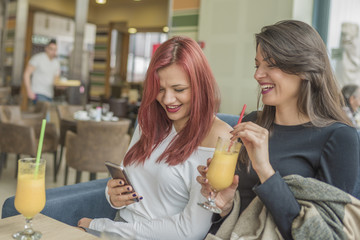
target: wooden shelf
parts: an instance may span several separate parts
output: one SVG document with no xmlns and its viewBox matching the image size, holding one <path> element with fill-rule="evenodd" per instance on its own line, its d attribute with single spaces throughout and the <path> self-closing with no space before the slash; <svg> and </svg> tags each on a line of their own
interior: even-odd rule
<svg viewBox="0 0 360 240">
<path fill-rule="evenodd" d="M 2 51 L 3 58 L 2 62 L 3 70 L 3 84 L 6 86 L 12 85 L 11 84 L 13 76 L 14 53 L 15 41 L 16 14 L 17 3 L 16 1 L 11 1 L 6 4 L 5 9 L 5 26 L 3 34 L 3 41 L 4 43 Z"/>
<path fill-rule="evenodd" d="M 96 98 L 102 95 L 107 95 L 108 93 L 107 87 L 109 84 L 109 57 L 110 59 L 109 53 L 110 33 L 110 29 L 108 25 L 97 25 L 96 36 L 96 40 L 94 48 L 94 57 L 93 70 L 90 74 L 90 98 Z"/>
</svg>

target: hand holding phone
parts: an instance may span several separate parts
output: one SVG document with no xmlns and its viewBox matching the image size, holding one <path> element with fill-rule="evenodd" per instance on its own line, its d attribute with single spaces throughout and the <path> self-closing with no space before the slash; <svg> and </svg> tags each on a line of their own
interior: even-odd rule
<svg viewBox="0 0 360 240">
<path fill-rule="evenodd" d="M 108 161 L 106 161 L 105 164 L 107 168 L 113 179 L 120 179 L 125 182 L 123 186 L 130 185 L 132 189 L 131 191 L 125 192 L 123 193 L 134 193 L 135 191 L 135 190 L 127 176 L 126 172 L 121 166 Z M 137 196 L 136 198 L 132 198 L 133 201 L 138 202 L 139 202 L 139 197 Z"/>
</svg>

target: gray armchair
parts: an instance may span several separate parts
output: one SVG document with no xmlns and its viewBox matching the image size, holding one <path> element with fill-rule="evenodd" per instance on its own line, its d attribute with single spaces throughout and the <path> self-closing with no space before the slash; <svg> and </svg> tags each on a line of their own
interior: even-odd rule
<svg viewBox="0 0 360 240">
<path fill-rule="evenodd" d="M 11 94 L 11 87 L 0 87 L 0 104 L 3 105 L 8 104 L 10 102 Z"/>
<path fill-rule="evenodd" d="M 35 105 L 30 107 L 27 111 L 21 111 L 21 118 L 31 124 L 35 124 L 41 122 L 41 120 L 46 118 L 47 112 L 49 108 L 50 104 L 49 102 L 44 102 L 38 101 Z"/>
<path fill-rule="evenodd" d="M 60 132 L 59 138 L 60 150 L 60 154 L 59 159 L 57 163 L 56 169 L 56 173 L 58 173 L 61 163 L 63 156 L 63 151 L 65 146 L 65 142 L 66 132 L 69 131 L 76 132 L 76 122 L 73 117 L 74 113 L 78 111 L 83 110 L 83 106 L 77 105 L 58 105 L 56 108 L 59 122 Z"/>
<path fill-rule="evenodd" d="M 1 177 L 2 163 L 5 159 L 7 153 L 13 153 L 17 154 L 17 158 L 18 160 L 21 154 L 28 155 L 35 157 L 37 152 L 37 148 L 41 129 L 41 118 L 24 118 L 22 114 L 19 106 L 4 106 L 0 106 L 0 150 L 1 154 L 0 165 L 0 175 Z M 57 159 L 56 156 L 57 154 L 58 138 L 56 127 L 53 123 L 47 123 L 46 125 L 42 152 L 46 152 L 53 153 L 54 157 L 54 166 L 56 166 Z M 54 168 L 54 182 L 56 182 L 56 168 Z"/>
<path fill-rule="evenodd" d="M 67 184 L 68 167 L 74 168 L 77 172 L 76 177 L 76 183 L 80 183 L 81 172 L 84 171 L 90 172 L 91 181 L 96 178 L 96 173 L 101 172 L 107 172 L 107 168 L 105 166 L 105 161 L 109 161 L 120 164 L 123 158 L 124 157 L 130 141 L 130 137 L 127 133 L 130 125 L 130 120 L 124 119 L 123 120 L 114 122 L 107 122 L 103 121 L 99 122 L 91 121 L 77 121 L 77 133 L 69 131 L 66 134 L 66 152 L 65 185 Z"/>
</svg>

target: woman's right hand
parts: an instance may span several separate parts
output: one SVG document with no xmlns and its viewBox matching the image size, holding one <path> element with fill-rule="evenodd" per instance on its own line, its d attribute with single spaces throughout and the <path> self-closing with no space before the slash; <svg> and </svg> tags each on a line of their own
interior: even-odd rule
<svg viewBox="0 0 360 240">
<path fill-rule="evenodd" d="M 124 180 L 120 179 L 110 179 L 107 184 L 109 197 L 110 199 L 111 204 L 115 207 L 120 207 L 124 206 L 129 205 L 135 202 L 133 199 L 140 197 L 136 192 L 131 192 L 133 188 L 129 185 L 124 185 Z"/>
<path fill-rule="evenodd" d="M 36 99 L 36 95 L 33 91 L 29 89 L 27 92 L 28 98 L 31 100 L 35 100 Z"/>
<path fill-rule="evenodd" d="M 251 161 L 251 166 L 256 172 L 259 178 L 261 183 L 265 182 L 269 178 L 276 173 L 272 166 L 269 159 L 269 131 L 255 123 L 249 121 L 237 124 L 232 132 L 233 136 L 231 140 L 235 141 L 239 138 L 241 139 L 247 151 L 249 157 Z"/>
<path fill-rule="evenodd" d="M 235 175 L 233 181 L 232 185 L 231 185 L 227 188 L 217 193 L 215 200 L 216 205 L 222 210 L 220 216 L 226 216 L 232 210 L 235 193 L 237 189 L 239 179 L 237 175 Z M 211 157 L 207 161 L 207 166 L 205 166 L 201 165 L 197 167 L 197 169 L 201 176 L 197 176 L 196 180 L 200 183 L 202 187 L 201 190 L 201 194 L 208 199 L 211 194 L 214 194 L 209 183 L 207 177 L 206 179 L 206 174 L 211 161 Z"/>
</svg>

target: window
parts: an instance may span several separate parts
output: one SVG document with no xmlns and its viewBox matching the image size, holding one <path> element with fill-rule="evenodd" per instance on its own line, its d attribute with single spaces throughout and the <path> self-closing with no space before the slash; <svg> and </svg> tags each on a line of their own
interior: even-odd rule
<svg viewBox="0 0 360 240">
<path fill-rule="evenodd" d="M 155 47 L 159 44 L 167 40 L 168 37 L 166 33 L 150 32 L 138 32 L 140 33 L 131 34 L 130 36 L 129 51 L 127 69 L 127 82 L 140 82 L 144 81 L 147 69 Z"/>
</svg>

